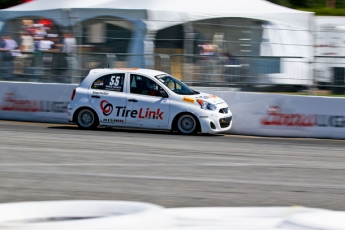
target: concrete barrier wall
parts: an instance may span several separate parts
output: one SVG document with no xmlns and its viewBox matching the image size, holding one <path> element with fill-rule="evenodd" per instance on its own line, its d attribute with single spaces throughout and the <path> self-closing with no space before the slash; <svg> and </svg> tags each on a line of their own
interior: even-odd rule
<svg viewBox="0 0 345 230">
<path fill-rule="evenodd" d="M 67 118 L 66 111 L 67 105 L 70 101 L 71 96 L 73 89 L 77 87 L 77 85 L 63 84 L 51 84 L 8 82 L 0 82 L 0 119 L 16 120 L 23 121 L 51 122 L 56 123 L 67 123 Z"/>
<path fill-rule="evenodd" d="M 229 133 L 234 134 L 269 136 L 300 137 L 328 138 L 345 139 L 345 98 L 320 97 L 306 96 L 296 96 L 276 94 L 255 93 L 222 91 L 204 91 L 222 97 L 228 104 L 233 114 L 233 126 Z M 63 123 L 67 123 L 66 107 L 69 102 L 73 90 L 78 85 L 64 84 L 50 84 L 6 82 L 0 82 L 0 119 L 43 122 Z"/>
</svg>

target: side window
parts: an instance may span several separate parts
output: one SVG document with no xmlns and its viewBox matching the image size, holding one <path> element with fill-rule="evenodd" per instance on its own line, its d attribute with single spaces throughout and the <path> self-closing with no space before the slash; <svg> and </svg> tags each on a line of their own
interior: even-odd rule
<svg viewBox="0 0 345 230">
<path fill-rule="evenodd" d="M 122 74 L 112 74 L 103 76 L 99 78 L 92 84 L 91 88 L 94 89 L 108 90 L 111 91 L 123 92 L 123 88 L 124 84 L 125 74 L 121 73 Z"/>
<path fill-rule="evenodd" d="M 160 93 L 163 89 L 154 81 L 146 77 L 138 75 L 132 74 L 131 73 L 130 80 L 130 93 L 137 94 L 153 96 L 161 96 L 161 93 Z"/>
<path fill-rule="evenodd" d="M 94 82 L 91 87 L 93 89 L 104 89 L 104 77 L 101 77 L 99 78 L 95 81 Z"/>
</svg>

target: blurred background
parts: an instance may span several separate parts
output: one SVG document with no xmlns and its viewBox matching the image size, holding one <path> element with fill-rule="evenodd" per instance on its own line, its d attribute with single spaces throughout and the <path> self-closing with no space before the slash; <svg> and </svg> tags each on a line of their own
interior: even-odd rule
<svg viewBox="0 0 345 230">
<path fill-rule="evenodd" d="M 1 0 L 0 32 L 2 37 L 1 51 L 0 80 L 5 81 L 43 82 L 50 83 L 80 83 L 92 68 L 115 68 L 134 67 L 158 69 L 171 74 L 192 86 L 217 88 L 244 91 L 258 91 L 295 92 L 311 94 L 345 94 L 345 1 L 336 0 L 270 0 L 247 0 L 241 1 L 223 0 L 201 3 L 192 0 L 186 3 L 182 1 L 166 2 L 155 1 L 101 0 L 96 2 L 87 0 L 61 1 L 54 3 L 44 0 Z M 185 4 L 182 10 L 180 4 Z"/>
</svg>

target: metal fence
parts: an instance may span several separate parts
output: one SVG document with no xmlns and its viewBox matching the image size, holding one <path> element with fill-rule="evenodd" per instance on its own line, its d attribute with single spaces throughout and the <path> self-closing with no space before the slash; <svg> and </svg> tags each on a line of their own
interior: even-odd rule
<svg viewBox="0 0 345 230">
<path fill-rule="evenodd" d="M 265 91 L 287 91 L 312 90 L 316 88 L 330 93 L 345 94 L 345 57 L 316 56 L 315 62 L 310 62 L 300 57 L 274 57 L 252 56 L 235 56 L 229 57 L 222 55 L 191 55 L 175 54 L 171 55 L 163 54 L 146 55 L 142 54 L 110 53 L 103 53 L 87 52 L 79 53 L 75 56 L 69 56 L 61 52 L 35 52 L 25 53 L 12 59 L 6 60 L 6 51 L 1 53 L 2 62 L 0 62 L 0 80 L 9 81 L 39 82 L 52 83 L 80 83 L 87 75 L 91 68 L 125 68 L 130 67 L 127 60 L 131 56 L 138 56 L 145 59 L 147 68 L 164 71 L 180 79 L 191 86 L 206 87 L 231 88 L 238 90 Z M 289 73 L 281 73 L 284 67 L 289 68 Z M 304 69 L 297 68 L 300 64 L 304 64 Z M 304 71 L 307 66 L 308 72 Z"/>
<path fill-rule="evenodd" d="M 251 56 L 233 56 L 230 58 L 223 55 L 190 55 L 176 54 L 172 55 L 162 54 L 146 55 L 142 54 L 110 53 L 102 53 L 88 52 L 78 53 L 74 56 L 70 56 L 62 52 L 53 52 L 45 51 L 24 53 L 9 60 L 5 60 L 6 52 L 1 52 L 3 60 L 0 67 L 0 79 L 8 81 L 49 82 L 58 83 L 79 83 L 85 78 L 90 69 L 99 68 L 124 68 L 128 67 L 128 60 L 130 56 L 139 56 L 145 60 L 147 68 L 157 69 L 168 73 L 191 85 L 197 86 L 214 87 L 230 87 L 239 88 L 248 86 L 271 85 L 307 85 L 308 82 L 302 83 L 299 76 L 296 82 L 291 78 L 284 79 L 280 82 L 276 81 L 279 77 L 270 75 L 279 74 L 284 63 L 303 62 L 303 58 L 297 57 L 273 57 Z"/>
</svg>

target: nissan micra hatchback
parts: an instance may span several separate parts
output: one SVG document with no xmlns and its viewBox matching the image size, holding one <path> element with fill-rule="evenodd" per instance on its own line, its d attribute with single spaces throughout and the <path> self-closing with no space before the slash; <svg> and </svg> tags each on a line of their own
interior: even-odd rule
<svg viewBox="0 0 345 230">
<path fill-rule="evenodd" d="M 227 131 L 231 128 L 232 122 L 232 114 L 226 102 L 220 98 L 216 96 L 195 91 L 191 89 L 179 80 L 168 74 L 160 71 L 145 69 L 92 69 L 88 75 L 72 93 L 72 100 L 68 105 L 67 111 L 68 115 L 68 120 L 77 124 L 80 129 L 93 129 L 98 126 L 115 127 L 125 127 L 155 129 L 178 131 L 183 134 L 192 134 L 197 132 L 208 133 L 215 133 Z"/>
</svg>

